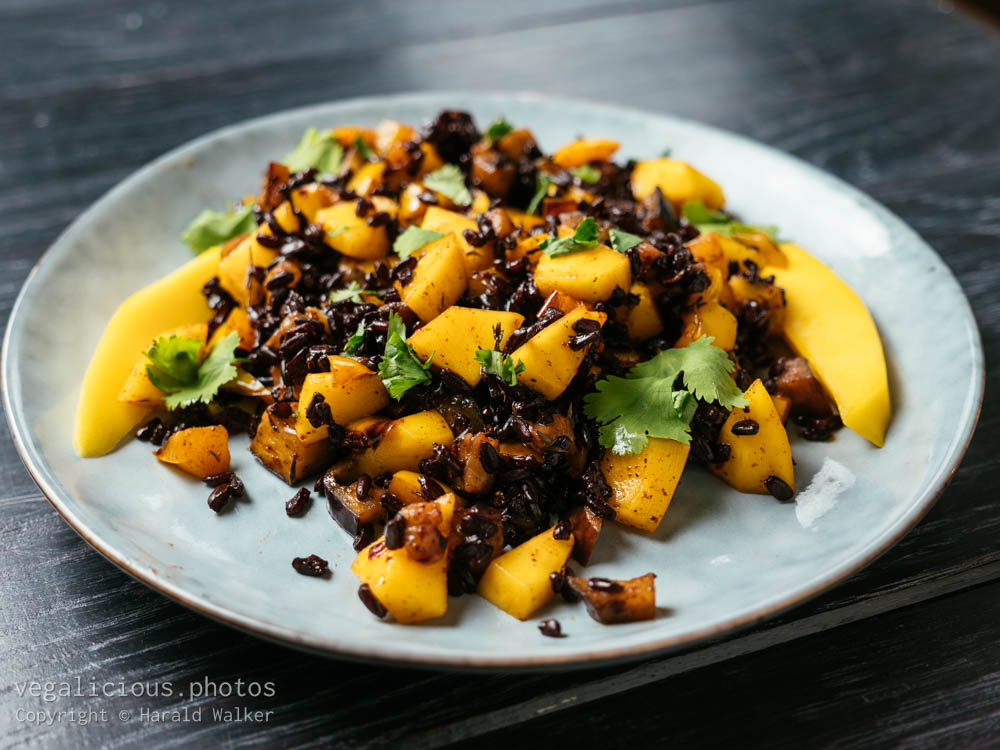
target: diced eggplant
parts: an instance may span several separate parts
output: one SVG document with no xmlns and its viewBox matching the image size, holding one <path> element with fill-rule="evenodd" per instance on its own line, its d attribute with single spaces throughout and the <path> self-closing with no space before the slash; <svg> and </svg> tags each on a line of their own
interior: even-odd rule
<svg viewBox="0 0 1000 750">
<path fill-rule="evenodd" d="M 567 583 L 585 602 L 588 612 L 593 619 L 603 624 L 613 624 L 655 619 L 655 574 L 648 573 L 642 576 L 627 580 L 615 580 L 604 578 L 567 577 Z"/>
<path fill-rule="evenodd" d="M 329 441 L 321 441 L 311 444 L 305 444 L 299 438 L 295 429 L 295 421 L 290 409 L 287 416 L 276 416 L 275 408 L 288 409 L 288 403 L 271 405 L 263 414 L 249 449 L 265 467 L 280 477 L 289 485 L 293 485 L 319 471 L 330 463 L 335 450 Z"/>
<path fill-rule="evenodd" d="M 573 511 L 568 518 L 570 526 L 574 539 L 574 545 L 572 557 L 583 565 L 587 565 L 602 529 L 603 523 L 602 519 L 585 506 L 581 506 Z"/>
</svg>

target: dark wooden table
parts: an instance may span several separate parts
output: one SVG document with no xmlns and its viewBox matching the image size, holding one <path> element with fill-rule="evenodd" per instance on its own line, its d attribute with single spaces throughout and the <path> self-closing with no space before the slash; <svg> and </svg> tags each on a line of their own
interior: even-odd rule
<svg viewBox="0 0 1000 750">
<path fill-rule="evenodd" d="M 316 0 L 210 3 L 197 0 L 6 0 L 0 10 L 0 320 L 5 318 L 25 276 L 44 249 L 87 205 L 136 168 L 166 150 L 219 126 L 288 107 L 357 95 L 431 88 L 528 89 L 594 97 L 704 120 L 785 149 L 859 186 L 906 219 L 941 253 L 972 299 L 991 364 L 1000 354 L 1000 46 L 993 31 L 939 3 L 874 0 L 657 1 L 539 0 L 329 3 Z M 977 437 L 950 487 L 920 527 L 870 568 L 809 605 L 736 637 L 645 663 L 563 675 L 463 675 L 397 670 L 313 658 L 221 627 L 146 589 L 97 555 L 60 519 L 32 484 L 6 433 L 0 446 L 0 744 L 53 747 L 279 745 L 432 747 L 474 738 L 477 746 L 554 743 L 590 746 L 923 748 L 1000 746 L 1000 547 L 998 374 L 992 370 Z M 77 679 L 130 694 L 143 682 L 160 696 L 31 696 L 25 684 Z M 176 694 L 190 682 L 234 685 L 236 680 L 272 682 L 274 697 L 183 699 Z M 38 727 L 29 712 L 88 710 L 108 712 L 84 727 L 65 715 Z M 213 707 L 271 711 L 264 722 L 212 716 Z M 141 709 L 189 711 L 186 720 L 143 721 Z"/>
</svg>

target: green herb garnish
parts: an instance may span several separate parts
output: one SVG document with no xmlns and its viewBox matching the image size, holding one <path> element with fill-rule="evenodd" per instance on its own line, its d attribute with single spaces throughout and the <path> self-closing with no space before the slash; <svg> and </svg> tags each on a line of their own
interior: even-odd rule
<svg viewBox="0 0 1000 750">
<path fill-rule="evenodd" d="M 393 251 L 402 258 L 408 257 L 414 252 L 420 248 L 445 236 L 444 234 L 439 232 L 414 226 L 410 226 L 396 238 L 393 244 Z"/>
<path fill-rule="evenodd" d="M 147 375 L 154 386 L 166 394 L 165 403 L 167 409 L 172 410 L 199 402 L 207 404 L 213 400 L 220 387 L 237 377 L 234 353 L 240 342 L 239 333 L 232 331 L 214 344 L 207 356 L 199 362 L 199 353 L 205 342 L 197 338 L 182 338 L 175 335 L 157 338 L 145 353 L 149 363 L 146 368 Z"/>
<path fill-rule="evenodd" d="M 580 179 L 581 181 L 593 184 L 599 181 L 601 177 L 601 171 L 598 169 L 590 165 L 583 165 L 578 167 L 572 168 L 568 171 L 571 175 Z"/>
<path fill-rule="evenodd" d="M 486 134 L 487 142 L 491 145 L 513 131 L 513 126 L 502 118 L 498 118 L 495 122 L 491 124 L 487 130 Z"/>
<path fill-rule="evenodd" d="M 520 360 L 515 363 L 513 359 L 496 350 L 478 349 L 474 357 L 481 365 L 483 370 L 486 374 L 496 376 L 509 385 L 513 386 L 517 385 L 517 375 L 526 369 L 525 365 Z"/>
<path fill-rule="evenodd" d="M 761 232 L 765 234 L 773 241 L 777 241 L 778 228 L 772 225 L 762 226 L 750 225 L 734 222 L 723 212 L 710 209 L 700 201 L 687 201 L 682 208 L 682 216 L 702 233 L 715 232 L 728 236 L 745 232 Z"/>
<path fill-rule="evenodd" d="M 363 322 L 359 322 L 359 323 L 354 334 L 349 337 L 345 345 L 344 354 L 350 355 L 354 355 L 357 351 L 364 339 L 365 330 Z"/>
<path fill-rule="evenodd" d="M 666 350 L 632 368 L 625 378 L 611 376 L 598 382 L 595 391 L 584 397 L 584 413 L 600 424 L 600 443 L 619 455 L 639 453 L 645 448 L 650 437 L 672 439 L 685 444 L 690 444 L 690 424 L 697 406 L 696 398 L 708 402 L 714 401 L 728 409 L 746 405 L 747 401 L 731 376 L 735 366 L 724 351 L 711 345 L 714 338 L 703 336 L 685 347 Z M 674 388 L 679 375 L 684 388 Z"/>
<path fill-rule="evenodd" d="M 199 254 L 236 236 L 256 230 L 257 224 L 253 217 L 253 205 L 246 205 L 235 211 L 230 205 L 225 212 L 219 212 L 209 209 L 205 209 L 199 213 L 182 234 L 181 238 L 195 253 Z"/>
<path fill-rule="evenodd" d="M 526 209 L 526 213 L 531 214 L 535 213 L 545 197 L 552 182 L 548 175 L 538 174 L 536 177 L 536 190 Z"/>
<path fill-rule="evenodd" d="M 329 297 L 330 302 L 335 303 L 350 300 L 358 305 L 363 302 L 361 294 L 374 294 L 374 290 L 362 289 L 356 281 L 351 281 L 346 288 L 335 290 L 330 292 Z"/>
<path fill-rule="evenodd" d="M 354 145 L 358 152 L 364 160 L 371 161 L 376 157 L 374 153 L 366 144 L 361 136 L 359 136 L 354 140 Z"/>
<path fill-rule="evenodd" d="M 389 316 L 387 338 L 384 354 L 379 366 L 379 373 L 392 399 L 399 400 L 406 391 L 416 386 L 429 384 L 432 379 L 428 372 L 434 353 L 425 362 L 421 361 L 413 349 L 405 340 L 406 330 L 401 318 L 398 314 L 392 312 Z"/>
<path fill-rule="evenodd" d="M 423 178 L 423 183 L 425 187 L 446 196 L 458 206 L 469 206 L 472 202 L 472 196 L 466 185 L 464 176 L 460 169 L 454 164 L 446 164 L 440 168 L 430 173 Z"/>
<path fill-rule="evenodd" d="M 293 151 L 283 159 L 283 163 L 293 172 L 299 172 L 314 167 L 322 173 L 335 173 L 340 166 L 343 158 L 343 147 L 339 144 L 330 131 L 319 132 L 316 128 L 310 127 L 305 133 Z"/>
<path fill-rule="evenodd" d="M 586 216 L 577 227 L 573 235 L 557 239 L 550 236 L 540 242 L 538 248 L 552 257 L 556 257 L 584 250 L 595 249 L 598 245 L 598 226 L 594 218 Z"/>
<path fill-rule="evenodd" d="M 616 251 L 623 253 L 641 243 L 643 239 L 636 235 L 614 228 L 609 231 L 609 237 L 611 245 Z"/>
</svg>

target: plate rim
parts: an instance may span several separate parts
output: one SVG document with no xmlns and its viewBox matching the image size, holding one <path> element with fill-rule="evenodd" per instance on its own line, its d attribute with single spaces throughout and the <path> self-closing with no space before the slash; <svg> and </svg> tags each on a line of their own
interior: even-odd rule
<svg viewBox="0 0 1000 750">
<path fill-rule="evenodd" d="M 516 671 L 584 669 L 657 656 L 724 635 L 731 635 L 798 606 L 831 589 L 864 568 L 900 541 L 928 513 L 953 477 L 969 448 L 981 413 L 985 392 L 985 365 L 981 333 L 966 293 L 942 257 L 907 223 L 864 191 L 792 154 L 744 135 L 688 118 L 579 97 L 565 97 L 525 91 L 477 91 L 457 89 L 382 94 L 338 99 L 287 109 L 223 126 L 176 146 L 128 175 L 93 202 L 57 236 L 30 270 L 19 291 L 7 321 L 0 358 L 0 394 L 15 448 L 34 483 L 67 524 L 104 558 L 151 589 L 215 621 L 270 641 L 317 655 L 387 665 L 470 671 Z M 578 105 L 696 128 L 749 144 L 786 160 L 858 201 L 868 210 L 875 209 L 907 232 L 940 261 L 957 292 L 970 336 L 973 370 L 970 385 L 950 448 L 925 490 L 915 496 L 910 508 L 883 534 L 852 559 L 770 603 L 706 627 L 628 647 L 592 648 L 583 653 L 531 657 L 453 656 L 381 647 L 360 649 L 337 638 L 313 636 L 207 601 L 139 566 L 90 529 L 85 520 L 77 516 L 47 479 L 29 444 L 31 432 L 11 392 L 12 364 L 9 355 L 19 312 L 38 271 L 64 239 L 146 175 L 238 130 L 335 106 L 373 106 L 389 103 L 417 103 L 431 97 L 460 101 L 502 98 L 524 102 L 541 101 Z"/>
</svg>

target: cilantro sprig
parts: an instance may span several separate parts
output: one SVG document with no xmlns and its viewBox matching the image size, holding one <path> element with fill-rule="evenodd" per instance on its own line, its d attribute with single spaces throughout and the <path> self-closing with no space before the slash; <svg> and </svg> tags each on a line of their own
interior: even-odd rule
<svg viewBox="0 0 1000 750">
<path fill-rule="evenodd" d="M 364 289 L 355 281 L 350 281 L 346 288 L 331 291 L 329 295 L 330 302 L 336 303 L 348 300 L 360 305 L 363 302 L 361 294 L 375 294 L 373 290 Z"/>
<path fill-rule="evenodd" d="M 343 159 L 344 151 L 342 146 L 333 136 L 331 131 L 320 132 L 314 127 L 310 127 L 305 133 L 293 151 L 283 158 L 283 163 L 293 172 L 298 172 L 313 167 L 324 173 L 335 173 L 340 166 Z"/>
<path fill-rule="evenodd" d="M 154 386 L 165 394 L 165 405 L 168 411 L 200 402 L 207 404 L 213 400 L 220 387 L 237 377 L 234 352 L 240 342 L 239 333 L 232 331 L 214 344 L 211 350 L 203 360 L 199 360 L 199 353 L 205 342 L 197 338 L 185 338 L 175 335 L 157 338 L 145 353 L 149 363 L 146 368 L 147 375 Z"/>
<path fill-rule="evenodd" d="M 372 161 L 376 156 L 360 135 L 354 140 L 354 145 L 362 159 L 366 161 Z"/>
<path fill-rule="evenodd" d="M 472 202 L 472 196 L 465 183 L 465 179 L 461 170 L 455 164 L 446 164 L 440 168 L 430 173 L 423 178 L 423 183 L 425 187 L 446 196 L 459 206 L 469 206 Z"/>
<path fill-rule="evenodd" d="M 702 201 L 687 201 L 682 208 L 682 216 L 698 229 L 700 233 L 715 232 L 728 236 L 745 232 L 761 232 L 765 234 L 773 241 L 777 241 L 778 227 L 771 225 L 758 226 L 744 224 L 732 221 L 725 213 L 708 208 Z"/>
<path fill-rule="evenodd" d="M 406 330 L 401 318 L 398 314 L 392 312 L 389 316 L 387 338 L 383 357 L 379 365 L 379 373 L 390 396 L 398 401 L 406 391 L 413 387 L 431 383 L 431 377 L 428 371 L 431 365 L 434 353 L 425 362 L 421 361 L 413 349 L 405 340 Z"/>
<path fill-rule="evenodd" d="M 590 184 L 597 183 L 601 177 L 601 171 L 590 165 L 583 165 L 568 170 L 571 175 L 578 178 L 582 181 Z"/>
<path fill-rule="evenodd" d="M 414 225 L 409 227 L 397 237 L 393 244 L 393 251 L 402 258 L 408 257 L 414 252 L 420 248 L 446 235 L 433 230 L 425 229 Z"/>
<path fill-rule="evenodd" d="M 364 339 L 365 331 L 364 322 L 359 322 L 355 332 L 348 339 L 345 346 L 344 354 L 349 355 L 354 355 L 357 351 Z"/>
<path fill-rule="evenodd" d="M 486 131 L 486 138 L 489 144 L 491 145 L 513 131 L 513 126 L 501 117 L 492 123 Z"/>
<path fill-rule="evenodd" d="M 519 360 L 515 363 L 512 357 L 496 350 L 484 349 L 478 349 L 475 354 L 475 358 L 480 364 L 486 374 L 496 376 L 509 385 L 513 386 L 517 385 L 517 375 L 523 372 L 526 368 L 523 362 Z"/>
<path fill-rule="evenodd" d="M 593 217 L 585 217 L 577 227 L 573 235 L 557 239 L 550 235 L 539 243 L 538 248 L 552 257 L 556 257 L 584 250 L 595 249 L 598 245 L 598 225 Z"/>
<path fill-rule="evenodd" d="M 526 213 L 530 214 L 534 214 L 541 204 L 543 199 L 547 196 L 548 190 L 552 183 L 551 178 L 547 175 L 539 173 L 536 177 L 536 190 L 526 209 Z"/>
<path fill-rule="evenodd" d="M 225 212 L 218 212 L 211 209 L 203 209 L 190 223 L 181 236 L 182 241 L 189 245 L 194 253 L 199 254 L 238 235 L 254 231 L 258 227 L 253 215 L 253 205 L 246 205 L 237 210 L 230 205 Z"/>
<path fill-rule="evenodd" d="M 647 445 L 650 437 L 672 439 L 685 444 L 690 444 L 690 424 L 697 407 L 697 399 L 717 403 L 728 409 L 746 405 L 747 401 L 731 376 L 735 366 L 724 351 L 712 345 L 713 337 L 703 336 L 685 347 L 666 350 L 632 368 L 625 378 L 611 376 L 598 382 L 595 390 L 584 398 L 584 414 L 598 422 L 601 444 L 619 455 L 640 453 Z M 684 387 L 676 387 L 679 376 Z"/>
<path fill-rule="evenodd" d="M 623 253 L 641 243 L 644 240 L 638 236 L 613 227 L 609 232 L 609 237 L 611 245 L 617 252 Z"/>
</svg>

